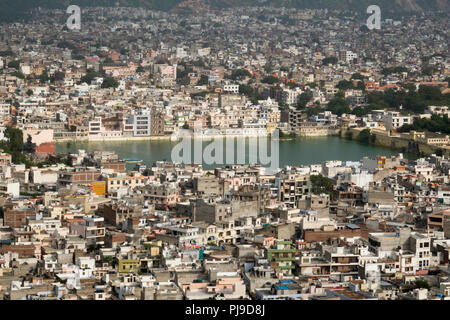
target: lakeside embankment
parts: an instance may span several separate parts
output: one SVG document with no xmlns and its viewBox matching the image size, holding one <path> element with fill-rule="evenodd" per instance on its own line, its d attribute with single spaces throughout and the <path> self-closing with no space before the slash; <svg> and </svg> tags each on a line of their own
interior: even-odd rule
<svg viewBox="0 0 450 320">
<path fill-rule="evenodd" d="M 185 136 L 181 135 L 177 136 L 169 135 L 165 135 L 161 136 L 156 136 L 134 137 L 116 137 L 94 138 L 75 138 L 77 139 L 69 138 L 61 138 L 55 139 L 55 143 L 74 142 L 115 142 L 138 141 L 176 141 L 181 139 Z M 225 135 L 215 134 L 207 135 L 209 134 L 196 134 L 191 137 L 198 139 L 205 139 L 222 138 L 226 137 L 231 138 L 253 137 L 251 138 L 260 137 L 270 137 L 270 134 L 261 134 L 235 135 L 229 134 Z"/>
<path fill-rule="evenodd" d="M 170 140 L 172 136 L 169 135 L 165 136 L 157 136 L 135 137 L 109 137 L 100 139 L 88 138 L 75 138 L 77 139 L 69 138 L 63 138 L 55 139 L 55 143 L 73 142 L 74 143 L 81 142 L 85 143 L 92 142 L 114 142 L 137 141 L 147 141 Z"/>
<path fill-rule="evenodd" d="M 414 154 L 420 156 L 429 156 L 436 153 L 441 149 L 444 156 L 450 157 L 450 147 L 444 147 L 427 143 L 422 139 L 410 134 L 399 134 L 401 133 L 391 134 L 385 130 L 370 129 L 371 134 L 374 138 L 369 144 L 380 147 L 388 148 L 406 153 Z M 360 132 L 368 128 L 346 128 L 340 130 L 340 138 L 357 141 Z"/>
</svg>

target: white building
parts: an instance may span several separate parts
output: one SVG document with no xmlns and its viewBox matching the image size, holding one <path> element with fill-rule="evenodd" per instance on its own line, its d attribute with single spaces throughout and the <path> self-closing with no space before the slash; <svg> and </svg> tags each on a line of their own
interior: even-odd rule
<svg viewBox="0 0 450 320">
<path fill-rule="evenodd" d="M 282 97 L 281 98 L 282 102 L 288 105 L 293 105 L 297 103 L 298 98 L 302 92 L 302 90 L 298 88 L 294 89 L 296 90 L 290 89 L 284 89 L 282 93 Z"/>
<path fill-rule="evenodd" d="M 9 180 L 1 181 L 0 184 L 0 195 L 10 195 L 15 198 L 20 196 L 20 183 L 18 180 L 12 179 L 7 179 Z"/>
<path fill-rule="evenodd" d="M 223 91 L 226 92 L 238 94 L 239 92 L 239 86 L 240 85 L 227 83 L 223 85 Z"/>
<path fill-rule="evenodd" d="M 30 181 L 35 184 L 56 184 L 57 182 L 58 176 L 58 172 L 54 170 L 43 168 L 32 167 L 30 171 Z"/>
<path fill-rule="evenodd" d="M 412 124 L 412 117 L 408 115 L 402 115 L 398 112 L 389 111 L 385 116 L 384 120 L 385 126 L 387 130 L 396 129 L 397 129 L 407 124 Z"/>
<path fill-rule="evenodd" d="M 354 61 L 354 59 L 357 59 L 358 57 L 359 56 L 355 53 L 351 51 L 346 51 L 346 59 L 347 63 L 350 63 Z"/>
</svg>

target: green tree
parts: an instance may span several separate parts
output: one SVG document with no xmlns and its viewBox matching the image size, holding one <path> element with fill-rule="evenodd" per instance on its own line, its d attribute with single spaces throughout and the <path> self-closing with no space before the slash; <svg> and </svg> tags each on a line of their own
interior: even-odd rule
<svg viewBox="0 0 450 320">
<path fill-rule="evenodd" d="M 351 112 L 349 103 L 344 99 L 339 97 L 333 99 L 329 101 L 327 108 L 327 110 L 339 116 L 340 116 L 345 113 L 348 114 Z"/>
<path fill-rule="evenodd" d="M 204 75 L 203 74 L 199 80 L 198 79 L 197 85 L 199 86 L 208 85 L 209 81 L 208 80 L 208 76 Z"/>
<path fill-rule="evenodd" d="M 101 87 L 102 88 L 117 88 L 119 86 L 119 82 L 115 79 L 111 77 L 108 77 L 104 79 L 102 84 Z"/>
<path fill-rule="evenodd" d="M 322 113 L 323 109 L 321 107 L 317 106 L 313 107 L 308 107 L 306 110 L 306 115 L 309 117 L 316 115 L 318 115 L 321 111 Z"/>
<path fill-rule="evenodd" d="M 444 80 L 447 81 L 449 88 L 450 86 L 450 77 L 448 77 Z"/>
<path fill-rule="evenodd" d="M 23 134 L 20 129 L 11 127 L 7 127 L 4 134 L 7 141 L 0 141 L 0 149 L 12 156 L 12 162 L 15 164 L 25 164 L 27 168 L 34 165 L 33 161 L 28 157 L 21 153 L 24 151 Z"/>
<path fill-rule="evenodd" d="M 93 69 L 88 69 L 86 74 L 81 78 L 81 82 L 84 83 L 91 84 L 92 80 L 94 80 L 94 78 L 100 77 L 100 74 Z"/>
<path fill-rule="evenodd" d="M 24 143 L 23 142 L 23 131 L 17 128 L 9 127 L 5 130 L 5 136 L 9 142 L 9 150 L 12 151 L 22 152 L 23 150 Z"/>
<path fill-rule="evenodd" d="M 437 71 L 435 67 L 431 65 L 427 65 L 429 64 L 426 65 L 422 67 L 422 72 L 421 70 L 422 75 L 427 76 L 431 76 Z"/>
<path fill-rule="evenodd" d="M 342 90 L 354 89 L 353 83 L 352 81 L 342 80 L 335 86 L 339 89 Z"/>
<path fill-rule="evenodd" d="M 313 97 L 313 95 L 311 91 L 309 89 L 301 94 L 300 95 L 298 99 L 297 105 L 296 107 L 298 110 L 305 109 L 306 105 L 310 102 Z"/>
<path fill-rule="evenodd" d="M 279 82 L 279 79 L 277 77 L 270 75 L 272 76 L 268 76 L 262 79 L 261 82 L 264 83 L 270 84 L 274 84 Z"/>
<path fill-rule="evenodd" d="M 142 66 L 138 66 L 136 70 L 137 73 L 144 73 L 145 71 L 145 70 Z"/>
<path fill-rule="evenodd" d="M 429 290 L 431 289 L 431 285 L 423 278 L 419 278 L 418 280 L 417 278 L 414 284 L 415 288 L 419 289 L 424 288 Z"/>
<path fill-rule="evenodd" d="M 51 82 L 59 81 L 63 81 L 65 78 L 65 73 L 60 71 L 58 71 L 50 78 Z"/>
<path fill-rule="evenodd" d="M 446 114 L 442 117 L 436 115 L 432 115 L 430 119 L 417 119 L 410 125 L 405 125 L 398 129 L 398 132 L 423 131 L 434 132 L 440 132 L 444 134 L 450 134 L 450 122 L 449 118 Z"/>
<path fill-rule="evenodd" d="M 398 66 L 394 67 L 391 67 L 385 68 L 382 70 L 382 74 L 386 76 L 391 74 L 407 72 L 408 71 L 407 68 L 406 68 L 402 66 Z"/>
<path fill-rule="evenodd" d="M 331 194 L 333 191 L 333 184 L 331 180 L 321 175 L 312 175 L 311 174 L 310 179 L 312 186 L 312 193 L 318 195 L 323 193 L 332 195 Z"/>
<path fill-rule="evenodd" d="M 21 79 L 25 79 L 25 75 L 21 72 L 18 71 L 11 73 L 11 76 L 14 76 Z"/>
<path fill-rule="evenodd" d="M 46 70 L 45 69 L 39 77 L 40 82 L 43 83 L 47 83 L 50 79 Z"/>
<path fill-rule="evenodd" d="M 18 60 L 12 60 L 14 61 L 10 61 L 8 64 L 8 68 L 12 68 L 18 70 L 20 69 L 20 63 L 22 63 Z"/>
<path fill-rule="evenodd" d="M 29 135 L 28 134 L 27 141 L 24 145 L 24 152 L 29 153 L 35 153 L 36 148 L 36 144 L 32 142 L 32 137 Z"/>
<path fill-rule="evenodd" d="M 231 79 L 236 80 L 242 80 L 246 78 L 247 77 L 251 77 L 251 76 L 250 72 L 245 69 L 235 69 L 237 70 L 233 70 L 233 71 L 231 74 Z"/>
<path fill-rule="evenodd" d="M 362 80 L 362 82 L 365 78 L 364 76 L 359 73 L 354 73 L 353 75 L 352 73 L 351 79 L 354 80 Z"/>
<path fill-rule="evenodd" d="M 336 64 L 338 61 L 337 57 L 328 57 L 324 59 L 323 58 L 322 63 L 323 65 L 334 64 Z"/>
</svg>

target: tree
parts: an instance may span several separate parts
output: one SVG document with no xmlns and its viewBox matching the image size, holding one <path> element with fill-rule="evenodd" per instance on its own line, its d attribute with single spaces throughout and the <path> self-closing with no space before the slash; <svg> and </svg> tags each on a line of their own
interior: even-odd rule
<svg viewBox="0 0 450 320">
<path fill-rule="evenodd" d="M 297 106 L 296 108 L 299 110 L 302 109 L 304 109 L 309 102 L 313 97 L 313 95 L 311 91 L 309 89 L 301 94 L 300 95 L 298 99 Z"/>
<path fill-rule="evenodd" d="M 101 86 L 101 88 L 117 88 L 119 86 L 119 82 L 115 79 L 111 77 L 107 77 L 109 78 L 105 78 Z"/>
<path fill-rule="evenodd" d="M 266 65 L 264 67 L 265 72 L 267 73 L 271 73 L 273 70 L 273 68 L 271 64 L 270 63 L 266 63 Z"/>
<path fill-rule="evenodd" d="M 272 76 L 268 76 L 264 78 L 263 78 L 261 82 L 264 83 L 270 84 L 274 84 L 279 82 L 279 79 L 277 77 L 270 75 Z"/>
<path fill-rule="evenodd" d="M 323 193 L 330 194 L 333 192 L 333 184 L 331 180 L 321 175 L 312 175 L 311 174 L 310 179 L 312 186 L 312 193 L 318 195 Z"/>
<path fill-rule="evenodd" d="M 144 73 L 145 71 L 145 70 L 142 66 L 138 66 L 136 70 L 137 73 Z"/>
<path fill-rule="evenodd" d="M 186 122 L 185 122 L 182 127 L 182 129 L 188 130 L 189 128 L 190 130 L 190 127 L 188 123 Z"/>
<path fill-rule="evenodd" d="M 5 131 L 5 137 L 8 139 L 9 143 L 9 150 L 12 151 L 22 152 L 24 147 L 23 140 L 23 135 L 22 130 L 18 129 L 19 128 L 8 127 Z"/>
<path fill-rule="evenodd" d="M 11 73 L 11 76 L 14 76 L 21 79 L 25 79 L 25 75 L 21 72 L 18 71 Z"/>
<path fill-rule="evenodd" d="M 8 68 L 12 68 L 18 70 L 20 69 L 20 61 L 18 60 L 13 60 L 15 61 L 10 61 L 8 64 Z"/>
<path fill-rule="evenodd" d="M 200 91 L 202 92 L 192 93 L 190 95 L 191 99 L 195 99 L 197 97 L 205 97 L 208 92 L 206 91 Z"/>
<path fill-rule="evenodd" d="M 324 59 L 323 58 L 322 63 L 323 65 L 334 64 L 336 64 L 338 61 L 337 57 L 328 57 Z"/>
<path fill-rule="evenodd" d="M 7 50 L 5 51 L 0 51 L 0 56 L 2 57 L 13 56 L 13 52 L 11 50 Z"/>
<path fill-rule="evenodd" d="M 36 144 L 32 142 L 32 137 L 29 135 L 28 134 L 27 141 L 24 145 L 24 152 L 29 153 L 35 153 L 36 149 Z"/>
<path fill-rule="evenodd" d="M 345 97 L 345 95 L 344 91 L 341 90 L 337 92 L 334 97 L 336 98 L 340 98 L 344 99 Z"/>
<path fill-rule="evenodd" d="M 450 122 L 449 118 L 446 114 L 442 117 L 437 115 L 432 115 L 430 119 L 416 119 L 413 124 L 401 126 L 397 131 L 400 132 L 421 131 L 436 132 L 440 132 L 444 134 L 450 134 Z"/>
<path fill-rule="evenodd" d="M 32 91 L 34 90 L 29 89 L 26 91 L 26 95 L 28 96 L 32 96 L 34 92 Z"/>
<path fill-rule="evenodd" d="M 441 92 L 439 88 L 440 87 L 430 86 L 420 85 L 418 92 L 421 97 L 426 100 L 437 101 L 439 101 L 441 98 Z"/>
<path fill-rule="evenodd" d="M 234 69 L 231 75 L 231 79 L 236 80 L 242 80 L 246 78 L 247 77 L 251 77 L 250 71 L 249 73 L 246 69 L 236 69 L 235 71 Z"/>
<path fill-rule="evenodd" d="M 362 107 L 358 106 L 354 108 L 353 108 L 351 112 L 351 114 L 356 115 L 358 117 L 362 117 L 366 115 L 367 114 L 365 109 Z"/>
<path fill-rule="evenodd" d="M 352 81 L 342 80 L 335 86 L 339 89 L 342 90 L 354 89 L 353 83 Z"/>
<path fill-rule="evenodd" d="M 327 110 L 339 116 L 340 116 L 345 113 L 347 113 L 347 114 L 351 112 L 349 103 L 344 99 L 339 97 L 333 99 L 328 103 Z"/>
<path fill-rule="evenodd" d="M 100 77 L 100 74 L 93 69 L 88 69 L 86 75 L 85 75 L 81 78 L 81 82 L 84 83 L 91 84 L 92 80 L 94 80 L 94 78 Z"/>
<path fill-rule="evenodd" d="M 402 87 L 408 91 L 409 92 L 415 92 L 416 90 L 416 86 L 413 84 L 409 83 L 406 83 L 402 84 Z"/>
<path fill-rule="evenodd" d="M 12 156 L 12 162 L 15 164 L 25 164 L 28 169 L 33 164 L 32 160 L 25 156 L 22 152 L 24 150 L 23 135 L 22 131 L 20 129 L 11 127 L 7 127 L 5 131 L 5 135 L 6 141 L 0 141 L 0 149 Z"/>
<path fill-rule="evenodd" d="M 199 86 L 208 85 L 209 81 L 208 76 L 204 75 L 203 74 L 199 80 L 198 79 L 197 85 Z"/>
<path fill-rule="evenodd" d="M 251 86 L 247 85 L 240 85 L 239 88 L 239 93 L 245 95 L 249 97 L 253 95 L 254 94 L 254 90 Z"/>
<path fill-rule="evenodd" d="M 65 78 L 65 73 L 60 71 L 58 71 L 52 76 L 51 81 L 52 82 L 59 81 L 63 81 Z"/>
<path fill-rule="evenodd" d="M 104 59 L 104 64 L 109 64 L 107 65 L 111 64 L 114 64 L 114 62 L 110 57 L 106 57 L 105 61 Z"/>
<path fill-rule="evenodd" d="M 426 65 L 422 67 L 422 75 L 425 76 L 431 76 L 437 71 L 435 67 L 431 65 Z"/>
<path fill-rule="evenodd" d="M 43 83 L 47 83 L 49 80 L 50 79 L 46 70 L 44 70 L 39 77 L 40 82 Z"/>
<path fill-rule="evenodd" d="M 414 284 L 415 288 L 419 289 L 424 288 L 430 290 L 431 288 L 430 284 L 423 278 L 419 278 L 418 280 L 417 278 Z"/>
<path fill-rule="evenodd" d="M 353 75 L 352 73 L 351 79 L 354 80 L 362 80 L 362 82 L 365 78 L 364 76 L 359 73 L 354 73 Z"/>
<path fill-rule="evenodd" d="M 447 81 L 447 82 L 450 87 L 450 77 L 448 77 L 444 80 Z"/>
<path fill-rule="evenodd" d="M 366 89 L 366 87 L 363 81 L 358 81 L 356 87 L 354 88 L 358 90 L 365 91 Z"/>
<path fill-rule="evenodd" d="M 402 66 L 398 66 L 394 67 L 391 67 L 385 68 L 382 70 L 382 74 L 386 76 L 391 74 L 407 72 L 408 71 L 407 68 L 406 68 Z"/>
<path fill-rule="evenodd" d="M 317 106 L 313 107 L 310 107 L 306 109 L 306 115 L 309 117 L 316 115 L 323 111 L 321 107 Z"/>
</svg>

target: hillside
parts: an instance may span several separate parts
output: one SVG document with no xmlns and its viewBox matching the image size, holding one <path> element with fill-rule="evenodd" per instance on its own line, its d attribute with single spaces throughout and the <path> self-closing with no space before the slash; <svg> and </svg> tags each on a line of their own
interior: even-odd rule
<svg viewBox="0 0 450 320">
<path fill-rule="evenodd" d="M 103 6 L 117 6 L 142 7 L 153 9 L 166 11 L 195 12 L 204 8 L 215 9 L 248 6 L 269 6 L 293 8 L 316 9 L 326 8 L 332 10 L 341 10 L 364 11 L 369 5 L 376 4 L 380 6 L 385 13 L 398 13 L 398 14 L 419 12 L 431 10 L 433 11 L 437 10 L 450 11 L 450 0 L 79 0 L 75 3 L 81 7 L 90 6 L 100 7 Z M 31 9 L 39 7 L 50 8 L 67 8 L 74 1 L 62 0 L 0 0 L 0 22 L 20 20 L 26 18 L 26 12 Z"/>
</svg>

